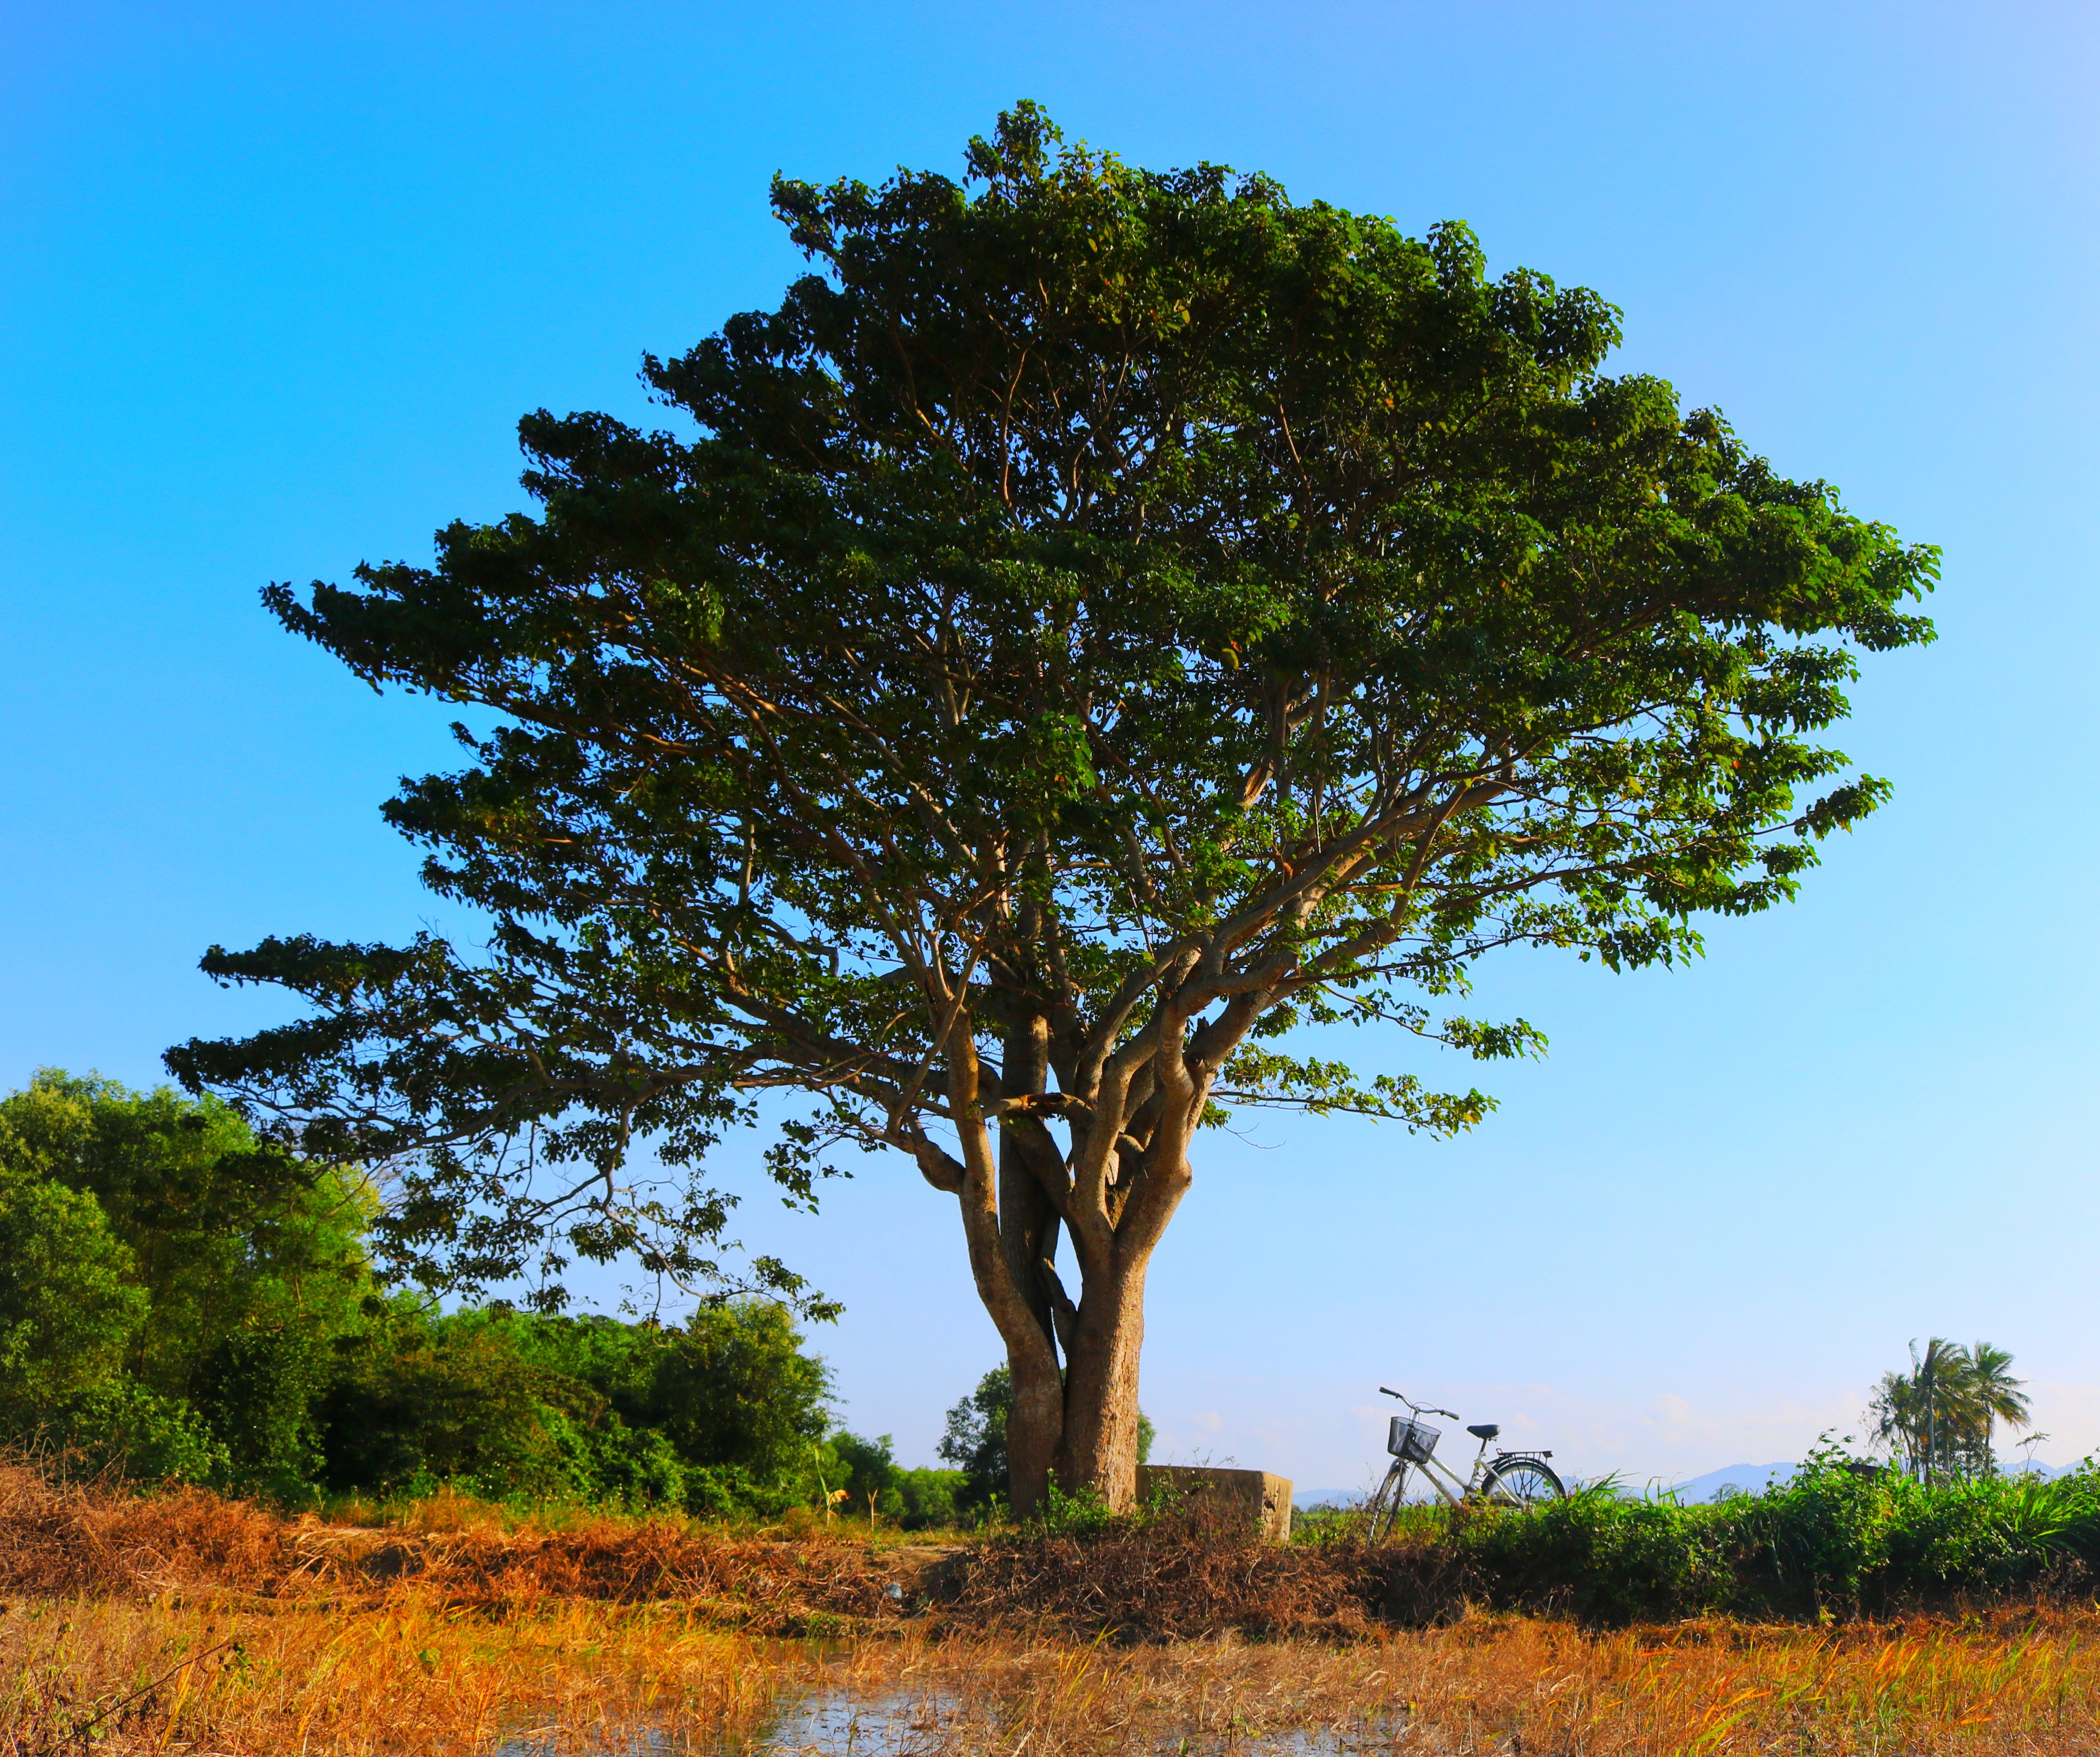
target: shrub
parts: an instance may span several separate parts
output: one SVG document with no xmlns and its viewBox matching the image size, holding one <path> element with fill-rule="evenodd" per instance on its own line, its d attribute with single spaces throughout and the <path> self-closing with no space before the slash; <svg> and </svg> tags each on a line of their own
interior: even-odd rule
<svg viewBox="0 0 2100 1757">
<path fill-rule="evenodd" d="M 1608 1480 L 1515 1518 L 1489 1512 L 1461 1526 L 1460 1543 L 1471 1561 L 1490 1574 L 1502 1594 L 1529 1604 L 1555 1605 L 1585 1618 L 1613 1622 L 1678 1614 L 1686 1606 L 1704 1607 L 1714 1597 L 1723 1574 L 1722 1534 L 1714 1520 L 1666 1499 L 1626 1499 Z"/>
<path fill-rule="evenodd" d="M 1873 1586 L 1883 1586 L 1895 1508 L 1895 1479 L 1825 1446 L 1815 1450 L 1791 1479 L 1758 1495 L 1733 1499 L 1708 1512 L 1718 1522 L 1732 1560 L 1733 1588 L 1728 1609 L 1820 1615 L 1835 1605 L 1860 1609 Z"/>
<path fill-rule="evenodd" d="M 109 1472 L 147 1483 L 179 1481 L 204 1484 L 226 1481 L 232 1463 L 225 1447 L 188 1404 L 160 1396 L 126 1377 L 106 1380 L 80 1396 L 46 1411 L 36 1437 L 55 1448 L 74 1472 L 91 1476 Z"/>
<path fill-rule="evenodd" d="M 2066 1569 L 2100 1572 L 2100 1474 L 2087 1469 L 2055 1482 L 1993 1477 L 1928 1487 L 1823 1447 L 1787 1482 L 1709 1506 L 1683 1506 L 1667 1497 L 1631 1500 L 1604 1483 L 1529 1512 L 1472 1510 L 1456 1517 L 1432 1508 L 1403 1526 L 1402 1543 L 1451 1556 L 1481 1597 L 1504 1607 L 1562 1609 L 1589 1620 L 1614 1622 L 1723 1612 L 1748 1618 L 1811 1618 L 1886 1611 L 1956 1598 L 2034 1590 Z M 1326 1542 L 1347 1542 L 1346 1533 L 1327 1531 Z"/>
<path fill-rule="evenodd" d="M 964 1472 L 953 1469 L 915 1468 L 897 1470 L 889 1494 L 896 1497 L 893 1503 L 885 1495 L 882 1511 L 907 1529 L 950 1530 L 966 1522 L 968 1516 L 961 1500 L 968 1483 Z"/>
</svg>

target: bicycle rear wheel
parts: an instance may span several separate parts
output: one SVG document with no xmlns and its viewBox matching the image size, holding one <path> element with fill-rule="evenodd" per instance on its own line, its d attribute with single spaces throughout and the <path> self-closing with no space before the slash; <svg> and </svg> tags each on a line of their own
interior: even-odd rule
<svg viewBox="0 0 2100 1757">
<path fill-rule="evenodd" d="M 1512 1455 L 1492 1463 L 1483 1480 L 1480 1494 L 1492 1505 L 1524 1508 L 1564 1498 L 1566 1491 L 1560 1478 L 1542 1459 L 1527 1455 Z"/>
</svg>

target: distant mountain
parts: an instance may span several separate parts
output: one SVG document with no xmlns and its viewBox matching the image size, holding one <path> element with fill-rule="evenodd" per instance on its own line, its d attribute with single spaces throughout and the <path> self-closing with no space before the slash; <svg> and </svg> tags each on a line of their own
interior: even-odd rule
<svg viewBox="0 0 2100 1757">
<path fill-rule="evenodd" d="M 1720 1499 L 1723 1490 L 1754 1494 L 1790 1478 L 1798 1467 L 1790 1462 L 1757 1465 L 1745 1463 L 1730 1465 L 1670 1486 L 1681 1501 L 1690 1504 Z"/>
<path fill-rule="evenodd" d="M 1683 1502 L 1694 1503 L 1720 1499 L 1724 1488 L 1754 1494 L 1790 1479 L 1798 1467 L 1790 1463 L 1755 1465 L 1743 1463 L 1726 1467 L 1670 1486 Z M 2067 1475 L 2079 1468 L 2076 1464 L 2054 1467 L 2037 1461 L 2032 1463 L 2000 1457 L 1999 1468 L 2007 1475 L 2032 1474 L 2047 1481 Z"/>
<path fill-rule="evenodd" d="M 1321 1506 L 1345 1508 L 1359 1505 L 1370 1493 L 1369 1489 L 1359 1488 L 1352 1490 L 1329 1489 L 1316 1490 L 1294 1490 L 1293 1503 L 1295 1508 L 1303 1509 Z"/>
</svg>

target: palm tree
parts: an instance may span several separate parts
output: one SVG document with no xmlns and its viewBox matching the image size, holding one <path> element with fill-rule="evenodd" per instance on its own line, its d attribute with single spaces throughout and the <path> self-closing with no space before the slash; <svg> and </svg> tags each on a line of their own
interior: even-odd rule
<svg viewBox="0 0 2100 1757">
<path fill-rule="evenodd" d="M 1962 1380 L 1965 1352 L 1943 1338 L 1933 1337 L 1921 1357 L 1914 1339 L 1910 1345 L 1911 1371 L 1885 1374 L 1869 1410 L 1876 1419 L 1876 1437 L 1903 1451 L 1912 1473 L 1922 1480 L 1931 1481 L 1942 1454 L 1954 1396 Z"/>
<path fill-rule="evenodd" d="M 2009 1353 L 1979 1340 L 1968 1352 L 1969 1391 L 1981 1419 L 1982 1441 L 1988 1457 L 1994 1426 L 2001 1420 L 2011 1428 L 2024 1428 L 2032 1424 L 2031 1404 L 2023 1388 L 2025 1381 L 2012 1377 L 2009 1371 L 2013 1357 Z"/>
<path fill-rule="evenodd" d="M 1928 1482 L 1950 1471 L 1962 1474 L 1986 1473 L 1994 1468 L 1991 1440 L 1996 1422 L 2023 1428 L 2031 1419 L 2028 1400 L 2010 1371 L 2011 1354 L 1986 1342 L 1966 1349 L 1937 1337 L 1930 1338 L 1921 1357 L 1914 1341 L 1911 1343 L 1912 1371 L 1885 1374 L 1869 1406 L 1877 1440 L 1903 1453 L 1912 1472 Z"/>
<path fill-rule="evenodd" d="M 1913 1349 L 1914 1369 L 1909 1375 L 1895 1370 L 1883 1374 L 1868 1408 L 1873 1424 L 1873 1437 L 1892 1453 L 1900 1451 L 1912 1475 L 1922 1477 L 1927 1428 L 1924 1413 L 1924 1393 L 1918 1383 Z"/>
</svg>

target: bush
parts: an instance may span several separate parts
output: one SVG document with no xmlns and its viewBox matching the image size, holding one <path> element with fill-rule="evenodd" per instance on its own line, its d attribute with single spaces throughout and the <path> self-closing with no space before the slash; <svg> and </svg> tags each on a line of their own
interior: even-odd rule
<svg viewBox="0 0 2100 1757">
<path fill-rule="evenodd" d="M 60 1446 L 148 1478 L 182 1476 L 296 1503 L 327 1490 L 386 1494 L 452 1484 L 477 1496 L 765 1515 L 814 1501 L 815 1473 L 843 1474 L 823 1445 L 828 1424 L 829 1378 L 780 1307 L 762 1301 L 703 1308 L 683 1327 L 521 1314 L 501 1307 L 439 1316 L 407 1298 L 382 1298 L 364 1253 L 377 1199 L 361 1176 L 296 1157 L 262 1140 L 225 1104 L 45 1071 L 24 1090 L 0 1099 L 0 1437 Z"/>
<path fill-rule="evenodd" d="M 743 1304 L 704 1312 L 685 1330 L 598 1318 L 544 1318 L 499 1309 L 434 1317 L 402 1300 L 355 1346 L 320 1402 L 325 1477 L 337 1492 L 407 1490 L 421 1483 L 455 1482 L 487 1499 L 571 1501 L 629 1508 L 682 1507 L 700 1516 L 767 1516 L 810 1497 L 809 1438 L 822 1434 L 826 1379 L 822 1363 L 799 1352 L 800 1338 L 776 1308 Z"/>
<path fill-rule="evenodd" d="M 207 1483 L 227 1481 L 232 1467 L 227 1449 L 189 1406 L 151 1392 L 131 1379 L 119 1377 L 105 1381 L 74 1399 L 46 1411 L 35 1437 L 57 1450 L 72 1470 L 91 1476 L 109 1472 L 140 1481 Z"/>
<path fill-rule="evenodd" d="M 1619 1622 L 1721 1612 L 1748 1618 L 1811 1618 L 1885 1612 L 1956 1598 L 2034 1591 L 2068 1569 L 2100 1574 L 2100 1475 L 2089 1468 L 2058 1481 L 1994 1477 L 1929 1487 L 1823 1448 L 1788 1482 L 1709 1506 L 1683 1506 L 1667 1497 L 1633 1500 L 1601 1484 L 1527 1512 L 1472 1510 L 1456 1517 L 1429 1509 L 1403 1530 L 1401 1543 L 1449 1554 L 1488 1601 L 1506 1607 L 1563 1610 L 1590 1621 Z"/>
<path fill-rule="evenodd" d="M 973 1521 L 973 1503 L 968 1499 L 969 1480 L 965 1472 L 953 1469 L 905 1468 L 894 1463 L 893 1437 L 886 1435 L 870 1439 L 842 1430 L 833 1433 L 814 1459 L 826 1486 L 845 1489 L 847 1498 L 839 1509 L 843 1513 L 866 1517 L 872 1501 L 876 1517 L 902 1530 L 951 1529 Z"/>
<path fill-rule="evenodd" d="M 885 1497 L 884 1512 L 907 1530 L 951 1530 L 968 1521 L 962 1499 L 968 1481 L 961 1471 L 938 1468 L 911 1468 L 897 1472 L 890 1494 L 895 1496 L 894 1510 L 888 1495 Z"/>
<path fill-rule="evenodd" d="M 598 1412 L 587 1391 L 525 1362 L 502 1327 L 429 1318 L 404 1301 L 356 1349 L 320 1402 L 324 1480 L 333 1491 L 402 1492 L 451 1481 L 487 1498 L 582 1499 L 578 1464 L 583 1446 L 571 1417 L 587 1424 Z"/>
<path fill-rule="evenodd" d="M 1501 1596 L 1529 1604 L 1551 1603 L 1586 1618 L 1617 1621 L 1672 1616 L 1686 1605 L 1704 1603 L 1721 1574 L 1720 1537 L 1712 1521 L 1668 1500 L 1626 1500 L 1608 1482 L 1592 1486 L 1519 1517 L 1488 1515 L 1462 1527 L 1460 1542 L 1469 1559 L 1486 1573 Z"/>
</svg>

